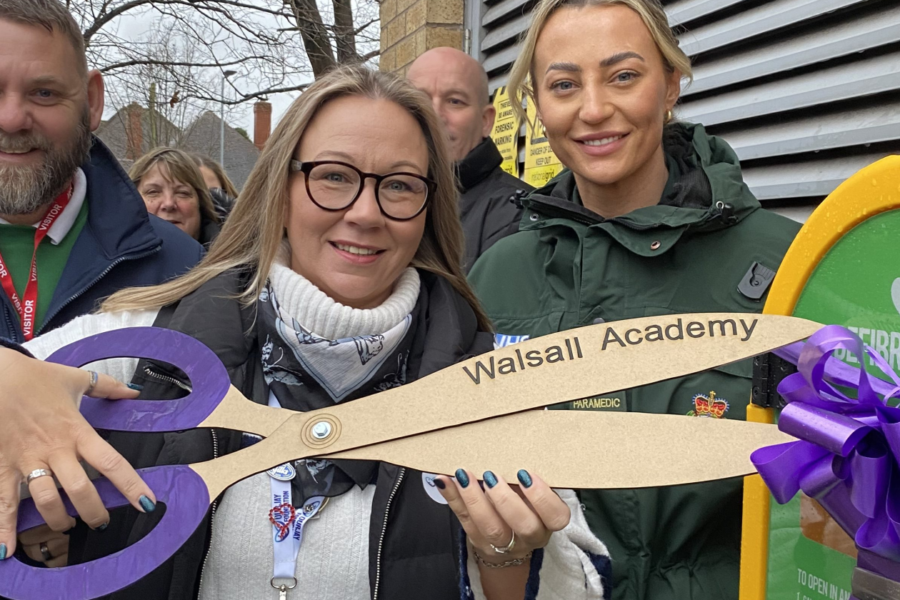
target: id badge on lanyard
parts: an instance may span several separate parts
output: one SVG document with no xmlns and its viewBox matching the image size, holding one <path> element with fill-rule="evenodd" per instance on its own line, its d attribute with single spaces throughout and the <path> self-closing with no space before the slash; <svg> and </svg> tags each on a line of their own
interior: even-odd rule
<svg viewBox="0 0 900 600">
<path fill-rule="evenodd" d="M 17 293 L 8 269 L 0 254 L 0 285 L 10 299 L 19 317 L 25 341 L 30 341 L 34 337 L 38 295 L 38 277 L 36 265 L 37 253 L 40 244 L 47 235 L 50 229 L 68 205 L 74 193 L 74 185 L 70 185 L 67 191 L 62 193 L 53 203 L 36 229 L 33 253 L 30 269 L 30 276 L 21 299 Z"/>
<path fill-rule="evenodd" d="M 292 488 L 291 482 L 296 475 L 296 470 L 289 462 L 266 472 L 270 478 L 271 501 L 272 507 L 269 513 L 269 519 L 273 527 L 274 569 L 270 585 L 280 592 L 279 599 L 286 600 L 288 591 L 295 588 L 298 582 L 296 575 L 296 564 L 301 544 L 305 524 L 316 516 L 328 502 L 328 498 L 319 496 L 308 499 L 300 509 L 293 507 Z M 281 407 L 274 394 L 270 393 L 269 406 Z"/>
<path fill-rule="evenodd" d="M 327 499 L 323 497 L 316 497 L 308 499 L 302 508 L 294 508 L 292 501 L 291 481 L 278 479 L 270 475 L 272 503 L 269 518 L 273 526 L 274 569 L 271 585 L 280 592 L 280 599 L 286 599 L 288 590 L 293 589 L 298 583 L 296 576 L 296 563 L 302 541 L 304 524 L 315 517 L 325 504 Z M 291 465 L 283 465 L 272 471 L 282 471 Z"/>
</svg>

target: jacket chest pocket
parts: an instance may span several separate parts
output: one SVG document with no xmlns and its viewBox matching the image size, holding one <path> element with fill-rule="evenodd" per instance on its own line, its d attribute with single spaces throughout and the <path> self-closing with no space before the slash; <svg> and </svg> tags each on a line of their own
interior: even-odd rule
<svg viewBox="0 0 900 600">
<path fill-rule="evenodd" d="M 747 406 L 750 402 L 752 383 L 752 358 L 742 361 L 670 381 L 663 382 L 629 391 L 628 400 L 629 410 L 657 413 L 676 414 L 700 418 L 730 419 L 745 420 Z"/>
</svg>

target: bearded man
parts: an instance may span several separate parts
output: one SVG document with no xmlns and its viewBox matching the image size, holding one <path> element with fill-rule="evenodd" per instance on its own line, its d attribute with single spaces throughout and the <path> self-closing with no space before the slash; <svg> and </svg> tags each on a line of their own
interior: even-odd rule
<svg viewBox="0 0 900 600">
<path fill-rule="evenodd" d="M 69 11 L 57 0 L 0 0 L 0 285 L 0 339 L 19 343 L 59 326 L 77 316 L 93 311 L 103 299 L 122 288 L 157 284 L 187 271 L 201 258 L 201 246 L 178 229 L 153 216 L 148 215 L 143 200 L 107 148 L 91 134 L 100 124 L 104 106 L 104 84 L 100 72 L 88 70 L 83 36 Z"/>
</svg>

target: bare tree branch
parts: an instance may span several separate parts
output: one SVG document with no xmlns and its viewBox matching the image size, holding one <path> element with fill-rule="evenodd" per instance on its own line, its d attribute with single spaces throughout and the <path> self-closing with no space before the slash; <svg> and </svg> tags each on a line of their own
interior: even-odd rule
<svg viewBox="0 0 900 600">
<path fill-rule="evenodd" d="M 361 57 L 362 62 L 367 62 L 381 55 L 380 49 L 375 49 L 366 54 Z"/>
<path fill-rule="evenodd" d="M 84 32 L 90 63 L 105 75 L 109 108 L 120 109 L 136 103 L 148 110 L 154 143 L 178 144 L 167 132 L 173 127 L 180 130 L 205 111 L 225 107 L 226 112 L 241 104 L 282 94 L 302 92 L 313 79 L 339 63 L 368 62 L 379 55 L 378 4 L 372 0 L 64 0 Z M 149 23 L 145 33 L 133 35 L 134 23 Z M 231 78 L 223 79 L 224 71 L 237 71 Z"/>
<path fill-rule="evenodd" d="M 185 67 L 208 68 L 219 68 L 238 65 L 250 61 L 268 58 L 264 56 L 248 56 L 243 58 L 231 61 L 207 63 L 201 62 L 183 62 L 148 59 L 135 59 L 107 65 L 100 69 L 101 73 L 106 73 L 113 70 L 142 65 L 150 66 Z"/>
<path fill-rule="evenodd" d="M 380 22 L 380 19 L 376 18 L 377 19 L 372 19 L 368 21 L 362 25 L 353 30 L 353 35 L 356 36 L 360 35 L 364 30 L 368 28 L 372 25 Z"/>
<path fill-rule="evenodd" d="M 275 94 L 282 93 L 302 91 L 306 89 L 312 82 L 301 84 L 298 85 L 260 90 L 247 94 L 242 94 L 239 99 L 231 100 L 224 100 L 196 95 L 189 95 L 183 99 L 194 99 L 204 101 L 214 101 L 227 106 L 231 106 L 241 104 L 250 100 L 259 99 L 265 100 L 270 96 Z"/>
</svg>

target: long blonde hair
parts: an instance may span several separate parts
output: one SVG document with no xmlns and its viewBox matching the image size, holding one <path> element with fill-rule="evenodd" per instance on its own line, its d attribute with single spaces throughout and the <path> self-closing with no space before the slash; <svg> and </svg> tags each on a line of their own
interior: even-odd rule
<svg viewBox="0 0 900 600">
<path fill-rule="evenodd" d="M 513 107 L 521 121 L 527 121 L 527 115 L 522 101 L 527 97 L 530 101 L 535 102 L 533 65 L 536 45 L 541 32 L 550 16 L 560 8 L 579 8 L 589 6 L 623 5 L 635 11 L 641 18 L 655 42 L 663 58 L 665 68 L 670 72 L 679 71 L 684 78 L 692 79 L 692 71 L 690 59 L 679 46 L 678 41 L 671 29 L 665 12 L 658 0 L 541 0 L 532 13 L 532 21 L 520 45 L 520 51 L 510 73 L 508 84 L 508 91 Z"/>
<path fill-rule="evenodd" d="M 436 190 L 427 210 L 424 234 L 412 262 L 413 266 L 445 278 L 475 311 L 480 330 L 490 331 L 490 323 L 462 271 L 463 234 L 458 214 L 457 194 L 450 156 L 439 119 L 425 95 L 394 75 L 357 66 L 343 66 L 332 71 L 315 82 L 294 102 L 273 133 L 243 188 L 240 198 L 206 257 L 189 273 L 168 283 L 152 287 L 123 290 L 110 297 L 101 308 L 106 312 L 154 308 L 174 303 L 222 273 L 232 269 L 246 269 L 253 275 L 240 297 L 247 306 L 254 304 L 263 288 L 285 233 L 284 215 L 288 206 L 289 166 L 304 131 L 322 106 L 335 99 L 350 96 L 389 100 L 406 109 L 420 126 L 429 150 L 429 177 L 436 182 Z"/>
<path fill-rule="evenodd" d="M 219 223 L 219 218 L 214 207 L 211 196 L 201 174 L 192 157 L 184 151 L 174 148 L 160 147 L 152 150 L 138 159 L 131 167 L 128 174 L 133 183 L 140 189 L 141 180 L 156 166 L 165 166 L 165 171 L 160 174 L 168 180 L 174 180 L 190 186 L 198 200 L 199 209 L 203 218 L 214 223 Z"/>
</svg>

